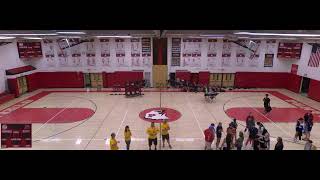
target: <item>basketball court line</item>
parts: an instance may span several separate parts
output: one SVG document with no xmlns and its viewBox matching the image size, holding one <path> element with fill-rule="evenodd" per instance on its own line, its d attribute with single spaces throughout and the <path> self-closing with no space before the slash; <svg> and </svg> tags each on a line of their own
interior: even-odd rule
<svg viewBox="0 0 320 180">
<path fill-rule="evenodd" d="M 71 107 L 71 106 L 75 101 L 75 99 L 73 99 L 69 105 L 61 110 L 53 116 L 47 121 L 43 124 L 36 130 L 32 132 L 32 135 L 35 135 L 47 124 L 57 116 L 67 109 Z"/>
<path fill-rule="evenodd" d="M 106 119 L 108 118 L 111 113 L 115 108 L 116 106 L 115 107 L 116 102 L 120 102 L 118 101 L 113 101 L 115 102 L 112 107 L 112 108 L 107 114 L 104 118 L 99 125 L 98 129 L 97 129 L 92 137 L 84 148 L 85 151 L 86 149 L 91 142 L 93 138 L 94 140 L 94 138 L 101 128 Z"/>
<path fill-rule="evenodd" d="M 235 97 L 230 99 L 225 102 L 223 106 L 223 110 L 228 117 L 231 117 L 229 116 L 228 116 L 225 109 L 225 105 L 230 102 L 234 100 L 234 99 L 238 99 L 248 97 L 253 97 L 251 96 L 241 96 L 239 97 Z M 304 145 L 304 143 L 296 142 L 295 142 L 291 139 L 294 139 L 290 137 L 288 138 L 284 137 L 282 138 L 284 142 L 285 140 L 286 142 L 300 145 Z M 241 121 L 237 123 L 239 124 L 243 127 L 246 127 Z M 278 137 L 275 137 L 270 134 L 270 138 L 272 138 L 276 139 Z M 248 136 L 247 133 L 246 135 Z"/>
<path fill-rule="evenodd" d="M 86 100 L 93 104 L 94 106 L 94 114 L 90 117 L 84 120 L 78 124 L 74 126 L 62 131 L 57 133 L 44 138 L 41 139 L 49 139 L 56 136 L 66 132 L 75 128 L 83 124 L 92 118 L 95 113 L 96 113 L 97 109 L 98 108 L 96 103 L 93 100 L 85 98 L 86 97 L 70 96 L 64 96 L 67 97 L 73 97 Z M 38 142 L 37 140 L 33 140 L 35 141 L 31 141 L 34 142 Z"/>
<path fill-rule="evenodd" d="M 104 139 L 95 139 L 77 138 L 71 138 L 63 139 L 57 138 L 53 138 L 51 139 L 35 139 L 35 141 L 46 142 L 52 142 L 69 141 L 79 142 L 88 141 L 106 141 L 110 140 L 110 138 Z M 201 138 L 189 138 L 183 137 L 185 138 L 180 138 L 176 137 L 178 138 L 169 138 L 171 139 L 179 142 L 192 142 L 196 140 L 204 140 Z M 149 140 L 146 138 L 137 138 L 133 137 L 132 136 L 131 141 L 135 141 L 140 142 Z M 123 139 L 119 139 L 121 140 L 116 140 L 122 142 L 126 141 Z"/>
<path fill-rule="evenodd" d="M 280 130 L 284 133 L 290 137 L 293 136 L 289 134 L 289 133 L 279 126 L 273 121 L 262 113 L 248 103 L 245 99 L 241 97 L 240 99 L 243 100 L 244 104 L 245 103 L 251 108 L 255 111 L 257 112 L 264 117 L 274 125 Z"/>
<path fill-rule="evenodd" d="M 120 125 L 118 128 L 118 129 L 116 133 L 116 137 L 117 137 L 120 130 L 122 126 L 126 119 L 128 111 L 129 111 L 129 104 L 133 103 L 134 101 L 135 103 L 135 99 L 133 99 L 128 103 L 127 107 L 127 111 L 126 109 L 125 115 L 124 115 Z"/>
<path fill-rule="evenodd" d="M 200 125 L 198 118 L 196 116 L 194 111 L 191 106 L 187 96 L 186 95 L 185 93 L 184 95 L 188 105 L 189 109 L 191 109 L 193 115 L 195 120 L 196 120 L 196 122 L 200 131 L 202 137 L 205 137 L 203 133 L 203 131 Z"/>
</svg>

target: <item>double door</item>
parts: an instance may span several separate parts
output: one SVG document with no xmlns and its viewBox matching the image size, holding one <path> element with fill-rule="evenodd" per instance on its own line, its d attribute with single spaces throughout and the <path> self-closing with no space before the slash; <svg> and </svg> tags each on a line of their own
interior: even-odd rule
<svg viewBox="0 0 320 180">
<path fill-rule="evenodd" d="M 85 82 L 85 86 L 88 87 L 94 88 L 103 87 L 103 77 L 102 73 L 85 73 L 84 76 Z"/>
<path fill-rule="evenodd" d="M 21 76 L 23 77 L 18 77 L 17 79 L 18 83 L 18 87 L 19 93 L 20 95 L 24 94 L 28 92 L 28 89 L 27 80 L 25 76 Z"/>
<path fill-rule="evenodd" d="M 235 74 L 233 73 L 214 73 L 210 74 L 209 84 L 212 86 L 223 87 L 233 87 L 234 85 L 235 78 Z"/>
</svg>

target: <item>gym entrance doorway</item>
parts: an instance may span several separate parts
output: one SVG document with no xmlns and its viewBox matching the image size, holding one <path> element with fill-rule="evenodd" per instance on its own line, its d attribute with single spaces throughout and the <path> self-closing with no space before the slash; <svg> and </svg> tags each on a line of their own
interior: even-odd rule
<svg viewBox="0 0 320 180">
<path fill-rule="evenodd" d="M 300 92 L 303 96 L 307 96 L 309 91 L 310 78 L 304 77 L 303 77 L 301 85 L 301 89 Z"/>
</svg>

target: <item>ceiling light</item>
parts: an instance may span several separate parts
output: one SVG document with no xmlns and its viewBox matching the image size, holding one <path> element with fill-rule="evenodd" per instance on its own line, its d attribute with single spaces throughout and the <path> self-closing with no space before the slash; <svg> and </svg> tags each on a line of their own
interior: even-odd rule
<svg viewBox="0 0 320 180">
<path fill-rule="evenodd" d="M 48 34 L 0 34 L 0 36 L 52 36 L 59 35 L 54 33 L 50 33 Z"/>
<path fill-rule="evenodd" d="M 304 39 L 313 40 L 319 40 L 320 38 L 306 38 Z"/>
<path fill-rule="evenodd" d="M 4 40 L 5 39 L 15 39 L 15 37 L 12 37 L 0 36 L 0 39 Z"/>
<path fill-rule="evenodd" d="M 87 34 L 84 32 L 56 32 L 59 34 Z"/>
<path fill-rule="evenodd" d="M 242 35 L 253 35 L 268 36 L 288 36 L 303 37 L 320 37 L 320 34 L 291 34 L 275 33 L 259 33 L 243 32 L 238 32 L 233 34 Z"/>
<path fill-rule="evenodd" d="M 96 36 L 94 37 L 101 38 L 130 38 L 133 36 Z"/>
<path fill-rule="evenodd" d="M 23 37 L 23 39 L 29 39 L 36 40 L 40 40 L 44 38 L 36 37 Z"/>
<path fill-rule="evenodd" d="M 223 37 L 226 35 L 216 34 L 200 34 L 201 37 Z"/>
<path fill-rule="evenodd" d="M 249 39 L 251 37 L 237 37 L 240 39 Z"/>
<path fill-rule="evenodd" d="M 60 38 L 65 38 L 72 39 L 73 38 L 78 39 L 79 37 L 79 39 L 83 37 L 77 36 L 56 36 Z"/>
</svg>

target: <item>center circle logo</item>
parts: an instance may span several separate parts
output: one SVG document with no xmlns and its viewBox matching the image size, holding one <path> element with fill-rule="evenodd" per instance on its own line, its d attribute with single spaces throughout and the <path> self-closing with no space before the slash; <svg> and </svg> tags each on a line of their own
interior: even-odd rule
<svg viewBox="0 0 320 180">
<path fill-rule="evenodd" d="M 150 122 L 160 123 L 161 122 L 165 119 L 169 121 L 168 122 L 176 121 L 177 120 L 182 116 L 180 112 L 174 109 L 162 107 L 163 108 L 158 107 L 157 108 L 153 108 L 147 109 L 139 113 L 139 117 L 143 120 Z"/>
</svg>

